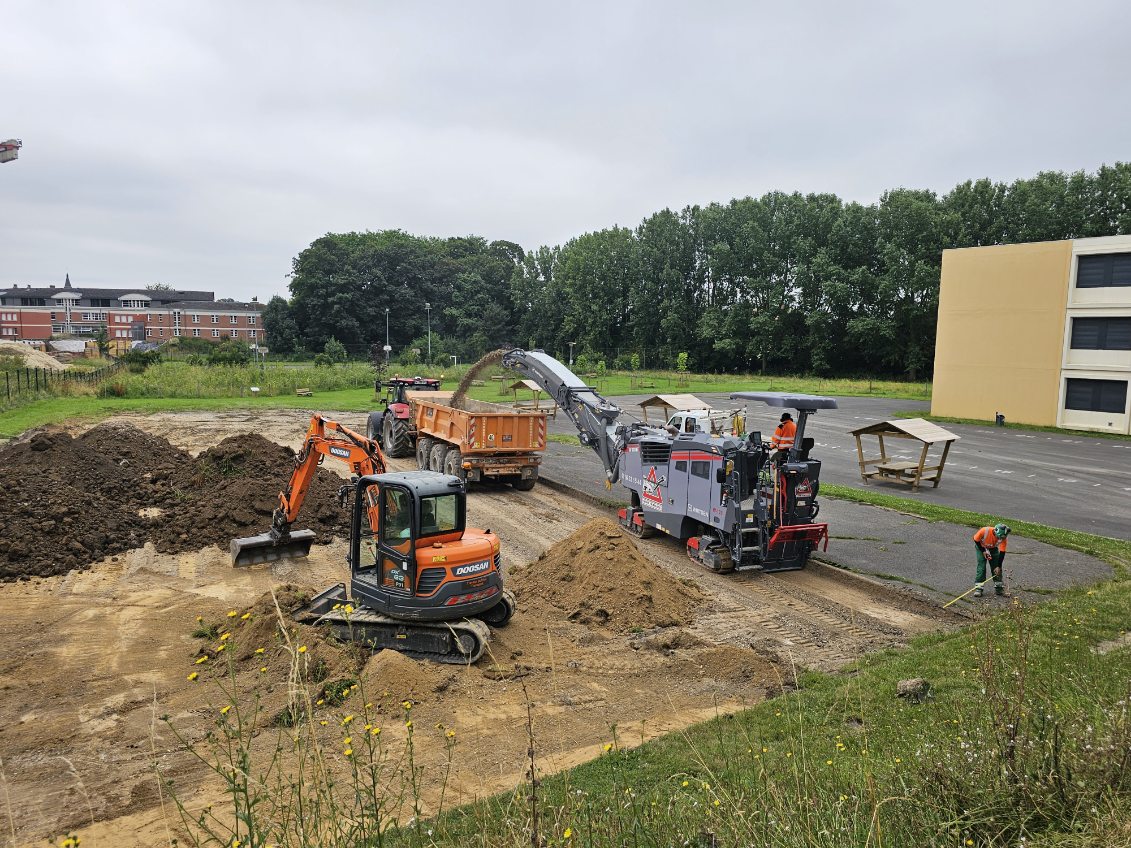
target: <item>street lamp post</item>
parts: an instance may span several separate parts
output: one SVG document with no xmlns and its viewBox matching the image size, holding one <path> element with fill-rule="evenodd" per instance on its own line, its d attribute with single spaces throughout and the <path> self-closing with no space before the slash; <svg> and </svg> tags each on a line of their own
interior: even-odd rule
<svg viewBox="0 0 1131 848">
<path fill-rule="evenodd" d="M 431 364 L 430 326 L 430 313 L 431 307 L 430 302 L 426 302 L 425 307 L 427 319 L 427 359 L 429 364 Z"/>
<path fill-rule="evenodd" d="M 568 343 L 570 349 L 570 353 L 569 364 L 572 369 L 574 362 L 573 352 L 576 342 L 572 341 Z"/>
<path fill-rule="evenodd" d="M 390 310 L 387 306 L 385 309 L 386 319 L 386 341 L 384 349 L 386 362 L 386 366 L 388 365 L 391 348 L 389 330 L 389 320 Z"/>
</svg>

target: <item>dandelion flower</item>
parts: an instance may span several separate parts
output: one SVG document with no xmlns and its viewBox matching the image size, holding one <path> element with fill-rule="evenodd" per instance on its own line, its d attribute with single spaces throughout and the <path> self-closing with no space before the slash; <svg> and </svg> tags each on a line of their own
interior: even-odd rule
<svg viewBox="0 0 1131 848">
<path fill-rule="evenodd" d="M 714 806 L 716 807 L 720 806 L 720 801 L 717 799 L 715 799 L 714 802 Z"/>
<path fill-rule="evenodd" d="M 376 736 L 380 734 L 381 732 L 381 728 L 379 727 L 374 727 L 370 732 L 372 736 Z"/>
<path fill-rule="evenodd" d="M 352 713 L 343 718 L 341 722 L 342 726 L 346 726 L 352 722 L 355 717 Z"/>
<path fill-rule="evenodd" d="M 248 612 L 243 614 L 240 618 L 244 621 L 248 620 L 251 618 L 251 614 L 252 613 Z"/>
<path fill-rule="evenodd" d="M 194 671 L 187 676 L 187 680 L 191 682 L 196 680 L 199 676 L 197 672 Z"/>
<path fill-rule="evenodd" d="M 269 670 L 267 666 L 263 666 L 259 669 L 261 673 L 265 673 Z"/>
<path fill-rule="evenodd" d="M 454 730 L 448 729 L 445 734 L 448 739 L 452 739 L 455 738 L 456 734 Z"/>
<path fill-rule="evenodd" d="M 220 714 L 222 715 L 226 715 L 231 709 L 231 705 L 227 705 L 222 708 L 221 707 Z"/>
<path fill-rule="evenodd" d="M 413 722 L 411 720 L 407 720 L 405 723 L 406 728 L 411 730 L 413 726 Z"/>
<path fill-rule="evenodd" d="M 207 661 L 209 656 L 205 655 L 200 657 L 195 660 L 195 664 L 201 664 Z"/>
<path fill-rule="evenodd" d="M 366 710 L 367 709 L 371 709 L 373 706 L 373 702 L 366 702 L 364 706 Z"/>
<path fill-rule="evenodd" d="M 258 655 L 265 653 L 265 648 L 261 647 L 255 650 L 254 653 Z"/>
<path fill-rule="evenodd" d="M 199 614 L 196 618 L 197 623 L 202 623 L 203 621 L 203 616 L 199 616 Z"/>
<path fill-rule="evenodd" d="M 231 635 L 229 632 L 224 632 L 226 633 L 221 634 L 220 639 L 221 641 L 225 641 L 229 639 Z"/>
<path fill-rule="evenodd" d="M 603 747 L 604 752 L 606 752 L 606 753 L 611 751 L 613 747 L 611 743 L 606 743 Z"/>
<path fill-rule="evenodd" d="M 226 647 L 227 646 L 223 644 L 219 644 L 216 649 L 217 653 L 224 651 Z"/>
<path fill-rule="evenodd" d="M 826 762 L 826 764 L 831 766 L 833 764 L 833 760 L 829 759 L 827 759 Z"/>
<path fill-rule="evenodd" d="M 568 839 L 572 838 L 573 832 L 571 827 L 566 827 L 563 833 L 563 838 Z"/>
<path fill-rule="evenodd" d="M 363 729 L 364 731 L 368 731 L 372 729 L 372 725 L 370 724 L 366 724 Z"/>
<path fill-rule="evenodd" d="M 411 710 L 413 705 L 411 701 L 405 700 L 407 701 L 402 702 L 402 707 L 406 710 Z"/>
<path fill-rule="evenodd" d="M 324 699 L 318 699 L 315 704 L 320 706 L 324 704 Z"/>
<path fill-rule="evenodd" d="M 688 787 L 689 783 L 689 781 L 685 780 L 681 783 L 682 787 Z"/>
<path fill-rule="evenodd" d="M 352 737 L 351 736 L 347 736 L 343 738 L 343 745 L 349 746 L 352 741 Z"/>
<path fill-rule="evenodd" d="M 298 648 L 298 653 L 303 654 L 307 652 L 307 646 L 303 645 Z"/>
<path fill-rule="evenodd" d="M 319 722 L 320 726 L 325 726 L 329 723 L 325 720 L 320 720 Z"/>
<path fill-rule="evenodd" d="M 235 618 L 238 614 L 239 613 L 235 610 L 231 610 L 227 613 L 227 617 L 231 618 Z"/>
<path fill-rule="evenodd" d="M 346 757 L 348 757 L 352 756 L 353 752 L 352 748 L 347 747 L 343 752 Z"/>
<path fill-rule="evenodd" d="M 839 796 L 839 800 L 843 802 L 847 800 L 849 796 L 842 794 Z"/>
</svg>

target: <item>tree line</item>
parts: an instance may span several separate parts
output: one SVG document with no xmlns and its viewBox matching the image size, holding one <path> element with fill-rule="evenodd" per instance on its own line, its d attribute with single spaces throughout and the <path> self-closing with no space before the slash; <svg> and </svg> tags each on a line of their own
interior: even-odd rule
<svg viewBox="0 0 1131 848">
<path fill-rule="evenodd" d="M 892 189 L 871 205 L 844 201 L 833 194 L 773 193 L 652 214 L 633 229 L 616 226 L 578 236 L 562 245 L 525 250 L 514 242 L 476 237 L 418 237 L 396 230 L 324 235 L 294 258 L 289 300 L 277 296 L 266 307 L 264 318 L 269 347 L 276 353 L 317 352 L 332 338 L 354 351 L 384 345 L 387 337 L 395 360 L 408 363 L 427 357 L 430 329 L 432 360 L 443 363 L 455 355 L 466 361 L 502 345 L 541 347 L 563 359 L 572 354 L 627 368 L 635 355 L 643 367 L 672 367 L 682 351 L 695 371 L 929 376 L 933 362 L 941 252 L 951 248 L 1131 233 L 1131 163 L 1117 163 L 1092 172 L 1045 172 L 1007 184 L 986 179 L 961 183 L 944 195 L 917 189 Z"/>
</svg>

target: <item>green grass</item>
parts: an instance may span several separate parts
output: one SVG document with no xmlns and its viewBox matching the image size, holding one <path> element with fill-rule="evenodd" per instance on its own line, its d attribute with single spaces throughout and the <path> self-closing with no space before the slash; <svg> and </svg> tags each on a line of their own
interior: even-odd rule
<svg viewBox="0 0 1131 848">
<path fill-rule="evenodd" d="M 1110 439 L 1131 441 L 1131 435 L 1061 428 L 1053 426 L 1036 425 L 1007 422 L 1003 429 L 1042 432 L 1059 435 L 1063 437 L 1074 437 Z M 961 418 L 924 414 L 921 410 L 900 410 L 893 413 L 893 417 L 906 418 L 921 418 L 941 424 L 954 424 L 989 427 L 996 427 L 993 421 L 989 420 Z"/>
</svg>

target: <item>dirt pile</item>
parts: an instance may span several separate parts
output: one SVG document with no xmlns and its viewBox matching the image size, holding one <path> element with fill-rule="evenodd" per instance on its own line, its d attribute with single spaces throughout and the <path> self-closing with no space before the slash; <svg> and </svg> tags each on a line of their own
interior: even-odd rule
<svg viewBox="0 0 1131 848">
<path fill-rule="evenodd" d="M 682 583 L 642 555 L 631 540 L 610 519 L 593 519 L 550 548 L 532 563 L 512 576 L 509 585 L 518 595 L 520 604 L 545 604 L 567 613 L 569 620 L 622 633 L 657 627 L 686 625 L 705 596 L 696 588 Z"/>
<path fill-rule="evenodd" d="M 76 439 L 63 432 L 43 432 L 5 447 L 0 453 L 0 581 L 64 573 L 150 542 L 163 552 L 192 551 L 211 544 L 226 545 L 231 538 L 266 531 L 279 493 L 293 468 L 293 452 L 256 435 L 232 436 L 195 459 L 167 442 L 133 427 L 108 424 L 94 428 Z M 321 468 L 310 488 L 300 523 L 318 532 L 323 542 L 347 532 L 347 515 L 337 506 L 336 493 L 342 478 Z"/>
<path fill-rule="evenodd" d="M 62 363 L 47 353 L 17 342 L 5 341 L 0 341 L 0 356 L 16 356 L 24 359 L 24 367 L 33 368 L 45 368 L 59 370 L 65 369 L 69 366 Z"/>
</svg>

